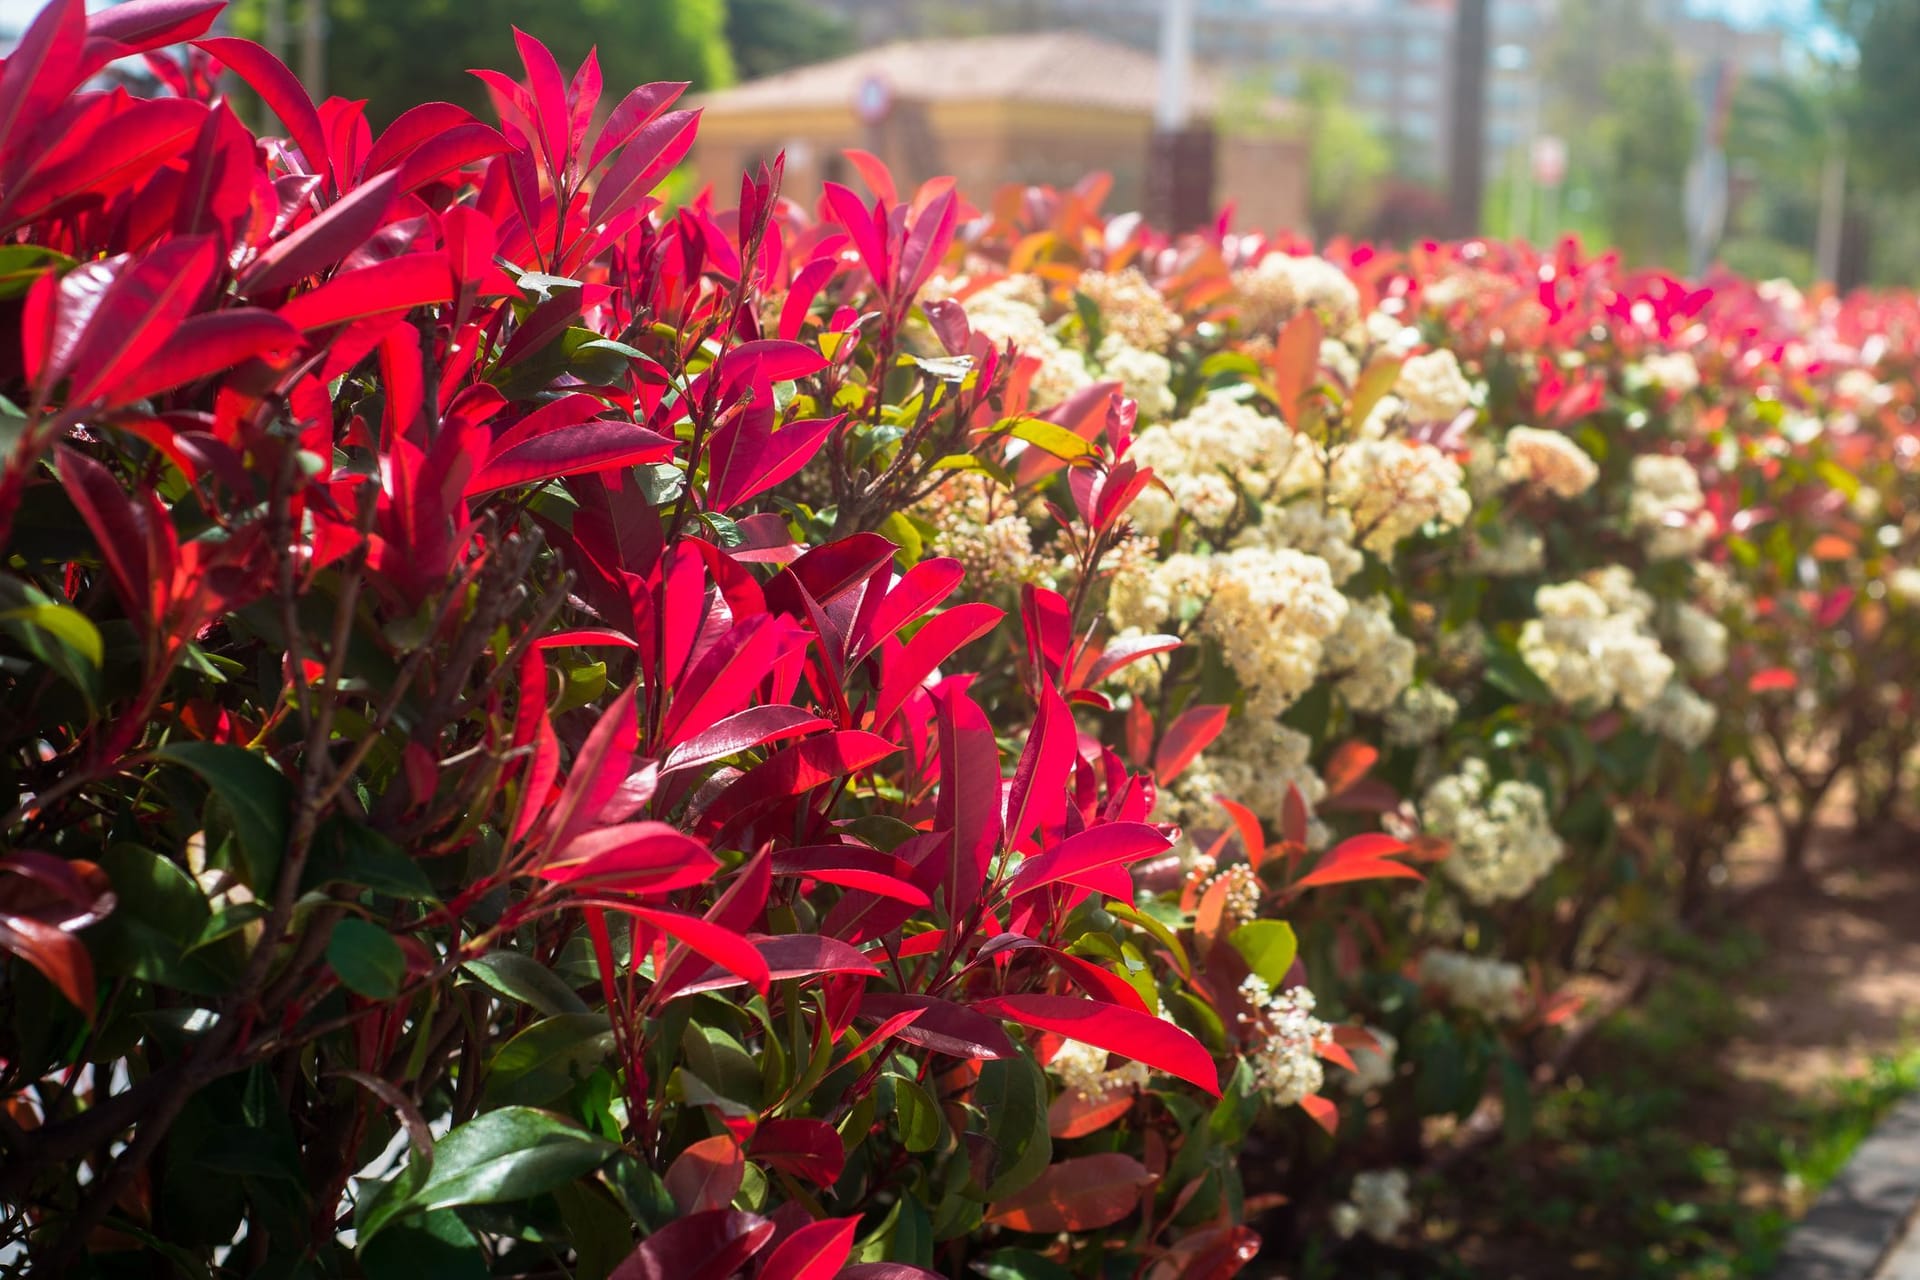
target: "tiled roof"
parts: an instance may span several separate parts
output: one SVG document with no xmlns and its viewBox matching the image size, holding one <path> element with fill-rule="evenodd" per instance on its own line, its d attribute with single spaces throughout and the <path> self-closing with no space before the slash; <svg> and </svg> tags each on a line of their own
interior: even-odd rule
<svg viewBox="0 0 1920 1280">
<path fill-rule="evenodd" d="M 1119 111 L 1152 112 L 1158 88 L 1157 59 L 1123 44 L 1079 33 L 1042 33 L 910 41 L 886 45 L 699 96 L 694 102 L 714 114 L 850 106 L 858 90 L 872 76 L 884 80 L 898 99 L 922 101 L 1021 101 L 1095 106 Z M 1217 92 L 1203 73 L 1194 75 L 1190 102 L 1197 115 L 1212 112 Z"/>
</svg>

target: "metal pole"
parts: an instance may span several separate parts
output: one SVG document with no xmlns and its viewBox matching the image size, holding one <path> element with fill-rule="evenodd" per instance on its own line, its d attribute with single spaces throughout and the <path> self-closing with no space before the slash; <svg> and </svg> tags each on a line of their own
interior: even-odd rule
<svg viewBox="0 0 1920 1280">
<path fill-rule="evenodd" d="M 300 76 L 309 94 L 316 102 L 325 99 L 326 42 L 328 33 L 328 23 L 325 0 L 303 0 L 303 19 Z"/>
<path fill-rule="evenodd" d="M 1168 133 L 1184 130 L 1189 121 L 1192 27 L 1193 15 L 1192 0 L 1163 0 L 1158 56 L 1158 91 L 1155 120 L 1158 130 Z"/>
<path fill-rule="evenodd" d="M 1462 239 L 1480 232 L 1485 171 L 1485 106 L 1489 39 L 1488 0 L 1459 0 L 1454 34 L 1452 94 L 1449 145 L 1449 202 L 1452 234 Z"/>
</svg>

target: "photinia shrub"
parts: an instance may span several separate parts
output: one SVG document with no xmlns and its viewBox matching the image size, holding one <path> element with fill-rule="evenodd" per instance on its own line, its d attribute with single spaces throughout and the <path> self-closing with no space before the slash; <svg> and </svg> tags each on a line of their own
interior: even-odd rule
<svg viewBox="0 0 1920 1280">
<path fill-rule="evenodd" d="M 1404 1232 L 1437 1134 L 1519 1133 L 1585 975 L 1606 970 L 1636 926 L 1698 904 L 1734 831 L 1769 808 L 1799 848 L 1817 803 L 1844 778 L 1883 813 L 1903 794 L 1914 664 L 1912 299 L 1809 300 L 1725 278 L 1700 288 L 1560 246 L 1431 245 L 1403 255 L 1210 231 L 1176 239 L 1100 208 L 1105 182 L 1002 192 L 980 210 L 944 179 L 903 194 L 872 156 L 849 153 L 866 193 L 830 183 L 812 211 L 781 197 L 779 162 L 670 212 L 650 193 L 695 137 L 675 84 L 604 96 L 595 58 L 570 72 L 524 35 L 516 74 L 481 71 L 495 121 L 424 103 L 374 137 L 356 102 L 313 103 L 277 59 L 210 30 L 217 2 L 136 0 L 96 15 L 58 0 L 0 68 L 0 1016 L 0 1242 L 51 1274 L 368 1275 L 825 1276 L 1230 1277 L 1260 1250 L 1361 1249 Z M 112 60 L 145 57 L 168 97 L 90 87 Z M 223 96 L 244 85 L 284 135 L 256 137 Z"/>
</svg>

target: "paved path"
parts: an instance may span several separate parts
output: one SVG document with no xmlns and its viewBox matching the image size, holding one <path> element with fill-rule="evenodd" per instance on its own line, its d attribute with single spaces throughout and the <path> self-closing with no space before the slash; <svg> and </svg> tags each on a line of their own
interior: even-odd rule
<svg viewBox="0 0 1920 1280">
<path fill-rule="evenodd" d="M 1916 1224 L 1916 1209 L 1920 1209 L 1920 1095 L 1902 1101 L 1857 1151 L 1844 1170 L 1793 1231 L 1772 1280 L 1920 1280 L 1920 1224 Z"/>
</svg>

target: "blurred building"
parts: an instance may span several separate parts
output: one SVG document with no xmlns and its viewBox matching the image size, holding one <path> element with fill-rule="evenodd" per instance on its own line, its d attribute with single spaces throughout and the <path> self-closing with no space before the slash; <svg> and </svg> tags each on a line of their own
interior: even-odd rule
<svg viewBox="0 0 1920 1280">
<path fill-rule="evenodd" d="M 1449 146 L 1455 0 L 1195 0 L 1194 52 L 1223 82 L 1249 84 L 1282 97 L 1296 97 L 1306 71 L 1319 66 L 1336 69 L 1346 82 L 1347 102 L 1396 148 L 1397 169 L 1406 177 L 1435 181 L 1443 175 Z M 971 0 L 957 7 L 951 0 L 815 0 L 849 18 L 862 41 L 897 39 L 957 29 L 997 30 L 1072 29 L 1095 32 L 1148 52 L 1156 47 L 1163 0 Z M 1543 79 L 1559 6 L 1588 0 L 1491 0 L 1484 153 L 1490 178 L 1539 132 L 1544 100 L 1553 88 Z M 1785 67 L 1785 40 L 1779 29 L 1749 29 L 1690 14 L 1685 0 L 1645 0 L 1647 15 L 1670 39 L 1689 72 L 1725 58 L 1745 76 L 1778 74 Z"/>
<path fill-rule="evenodd" d="M 941 173 L 956 176 L 962 190 L 978 202 L 1005 183 L 1070 185 L 1095 169 L 1112 174 L 1111 210 L 1142 208 L 1159 78 L 1154 56 L 1116 42 L 1083 34 L 1057 32 L 903 41 L 699 96 L 703 117 L 693 156 L 699 180 L 725 190 L 747 166 L 787 152 L 787 193 L 809 202 L 825 180 L 847 181 L 846 147 L 866 149 L 884 159 L 904 187 Z M 1306 226 L 1307 143 L 1283 129 L 1284 105 L 1269 103 L 1267 127 L 1252 135 L 1220 136 L 1215 154 L 1213 203 L 1233 202 L 1239 224 L 1274 229 Z M 1205 75 L 1196 78 L 1192 103 L 1196 120 L 1211 120 L 1223 99 L 1218 85 Z"/>
</svg>

